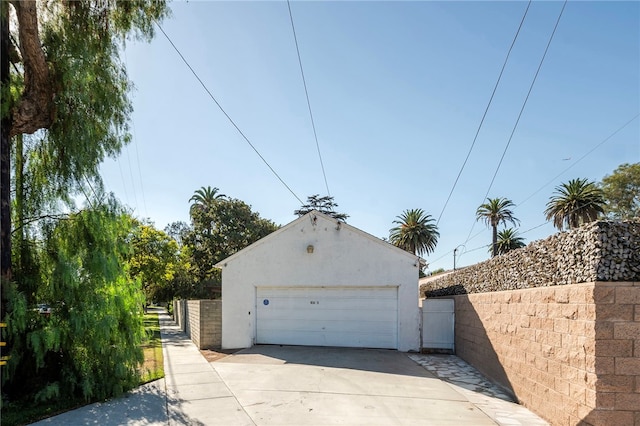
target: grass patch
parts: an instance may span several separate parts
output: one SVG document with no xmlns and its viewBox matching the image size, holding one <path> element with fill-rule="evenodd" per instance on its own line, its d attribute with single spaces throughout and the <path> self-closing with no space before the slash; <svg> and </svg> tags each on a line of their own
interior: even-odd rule
<svg viewBox="0 0 640 426">
<path fill-rule="evenodd" d="M 67 399 L 47 402 L 43 402 L 35 404 L 31 401 L 21 401 L 2 405 L 1 421 L 3 426 L 25 425 L 81 407 L 88 403 L 83 400 L 73 400 Z"/>
<path fill-rule="evenodd" d="M 31 401 L 17 401 L 1 405 L 1 426 L 25 425 L 75 409 L 91 403 L 98 402 L 98 400 L 87 401 L 83 399 L 67 399 L 35 404 Z M 163 356 L 159 322 L 157 313 L 144 314 L 144 326 L 148 336 L 143 342 L 142 346 L 144 357 L 144 361 L 139 370 L 141 378 L 139 385 L 164 377 L 164 371 Z"/>
<path fill-rule="evenodd" d="M 144 361 L 140 371 L 141 377 L 141 384 L 156 380 L 164 377 L 164 367 L 162 345 L 161 338 L 158 315 L 157 313 L 149 313 L 144 315 L 144 326 L 147 332 L 147 338 L 142 346 L 144 355 Z"/>
</svg>

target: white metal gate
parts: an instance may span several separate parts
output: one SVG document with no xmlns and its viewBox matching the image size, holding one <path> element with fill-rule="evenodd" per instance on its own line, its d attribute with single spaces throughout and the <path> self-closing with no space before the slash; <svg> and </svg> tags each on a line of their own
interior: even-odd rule
<svg viewBox="0 0 640 426">
<path fill-rule="evenodd" d="M 422 312 L 422 348 L 428 350 L 443 350 L 454 351 L 455 347 L 455 336 L 454 332 L 455 326 L 454 299 L 439 299 L 429 300 L 427 299 L 423 301 Z"/>
</svg>

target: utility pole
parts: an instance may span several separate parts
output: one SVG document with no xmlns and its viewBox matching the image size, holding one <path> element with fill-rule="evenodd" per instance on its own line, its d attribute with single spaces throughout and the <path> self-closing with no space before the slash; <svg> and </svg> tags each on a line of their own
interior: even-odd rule
<svg viewBox="0 0 640 426">
<path fill-rule="evenodd" d="M 454 247 L 453 256 L 453 269 L 455 272 L 456 268 L 456 255 L 458 247 L 456 247 L 455 249 Z"/>
<path fill-rule="evenodd" d="M 466 246 L 463 244 L 461 244 L 454 249 L 453 254 L 453 269 L 455 272 L 456 268 L 456 254 L 459 248 L 462 247 L 466 249 Z"/>
</svg>

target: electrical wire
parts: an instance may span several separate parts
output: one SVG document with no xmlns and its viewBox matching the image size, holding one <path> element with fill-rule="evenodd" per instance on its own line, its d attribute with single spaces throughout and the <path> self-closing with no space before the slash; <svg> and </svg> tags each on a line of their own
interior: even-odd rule
<svg viewBox="0 0 640 426">
<path fill-rule="evenodd" d="M 260 153 L 257 149 L 229 115 L 221 105 L 196 72 L 158 22 L 154 22 L 160 30 L 176 52 L 198 81 L 203 88 L 232 125 L 274 175 L 286 188 L 301 204 L 305 204 L 286 183 Z"/>
<path fill-rule="evenodd" d="M 129 202 L 128 193 L 125 182 L 124 175 L 121 164 L 120 159 L 120 157 L 117 157 L 119 158 L 115 161 L 118 163 L 118 166 L 120 173 L 123 186 L 123 188 L 127 204 Z"/>
<path fill-rule="evenodd" d="M 559 14 L 552 32 L 550 36 L 541 59 L 535 74 L 521 108 L 507 143 L 504 149 L 489 186 L 483 200 L 487 199 L 489 193 L 492 187 L 494 182 L 514 135 L 527 103 L 540 71 L 543 64 L 550 46 L 553 39 L 566 6 L 568 0 L 565 0 Z M 469 239 L 469 237 L 473 231 L 476 221 L 474 221 L 466 241 L 465 244 Z"/>
<path fill-rule="evenodd" d="M 522 27 L 531 4 L 531 0 L 529 0 L 515 35 L 506 56 L 489 100 L 486 107 L 472 142 L 465 159 L 460 169 L 448 196 L 436 222 L 436 226 L 438 225 L 454 191 L 475 145 L 479 134 L 484 122 L 491 104 L 500 82 L 512 50 L 515 44 Z"/>
<path fill-rule="evenodd" d="M 579 162 L 589 155 L 605 143 L 611 139 L 635 120 L 640 116 L 640 114 L 636 114 L 636 115 L 624 124 L 603 140 L 596 145 L 590 150 L 557 175 L 552 179 L 546 183 L 525 199 L 516 206 L 516 208 L 520 206 L 532 198 L 537 194 L 543 189 L 552 183 L 558 178 L 572 168 Z"/>
<path fill-rule="evenodd" d="M 145 215 L 148 216 L 148 212 L 146 204 L 146 200 L 140 163 L 138 148 L 138 141 L 136 133 L 135 121 L 133 119 L 131 120 L 133 132 L 133 144 L 135 148 L 136 160 L 138 170 L 138 174 L 140 183 L 140 187 L 142 196 L 143 204 L 145 211 Z M 125 63 L 128 69 L 128 60 L 126 52 L 126 49 L 123 49 L 125 57 Z"/>
<path fill-rule="evenodd" d="M 136 208 L 136 211 L 139 211 L 139 208 L 137 200 L 137 194 L 136 187 L 133 174 L 130 157 L 131 157 L 129 148 L 127 145 L 126 150 L 126 152 L 127 160 L 129 168 L 129 173 L 131 180 L 132 189 Z"/>
<path fill-rule="evenodd" d="M 302 64 L 300 52 L 290 4 L 290 0 L 287 0 L 287 3 L 289 14 L 293 35 L 295 43 L 298 61 L 302 78 L 306 98 L 316 145 L 317 151 L 328 196 L 331 196 L 320 148 L 314 120 L 307 87 L 306 80 Z"/>
</svg>

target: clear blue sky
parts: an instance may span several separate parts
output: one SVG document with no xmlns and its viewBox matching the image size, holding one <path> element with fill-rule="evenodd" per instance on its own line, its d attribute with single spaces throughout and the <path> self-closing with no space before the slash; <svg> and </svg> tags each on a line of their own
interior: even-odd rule
<svg viewBox="0 0 640 426">
<path fill-rule="evenodd" d="M 351 215 L 347 222 L 377 237 L 388 237 L 393 220 L 406 209 L 422 208 L 437 220 L 469 149 L 527 2 L 293 2 L 291 6 L 329 189 L 341 211 Z M 523 114 L 488 196 L 513 199 L 526 242 L 544 238 L 556 232 L 544 219 L 544 207 L 556 186 L 578 176 L 597 181 L 623 163 L 640 161 L 640 118 L 634 121 L 587 156 L 577 161 L 640 112 L 640 2 L 568 2 Z M 159 30 L 151 44 L 130 42 L 123 57 L 134 85 L 133 141 L 116 161 L 109 160 L 101 167 L 106 188 L 114 193 L 140 217 L 150 218 L 159 229 L 176 220 L 188 221 L 189 197 L 202 186 L 218 187 L 223 194 L 246 201 L 260 215 L 282 225 L 292 221 L 300 202 L 283 186 L 227 120 Z M 299 198 L 326 191 L 307 106 L 286 2 L 172 2 L 172 16 L 161 25 L 232 119 Z M 436 251 L 426 257 L 431 269 L 453 267 L 453 249 L 460 245 L 458 267 L 487 259 L 491 234 L 484 224 L 475 222 L 475 211 L 484 199 L 563 3 L 548 1 L 532 3 L 479 136 L 439 225 L 440 238 Z"/>
</svg>

